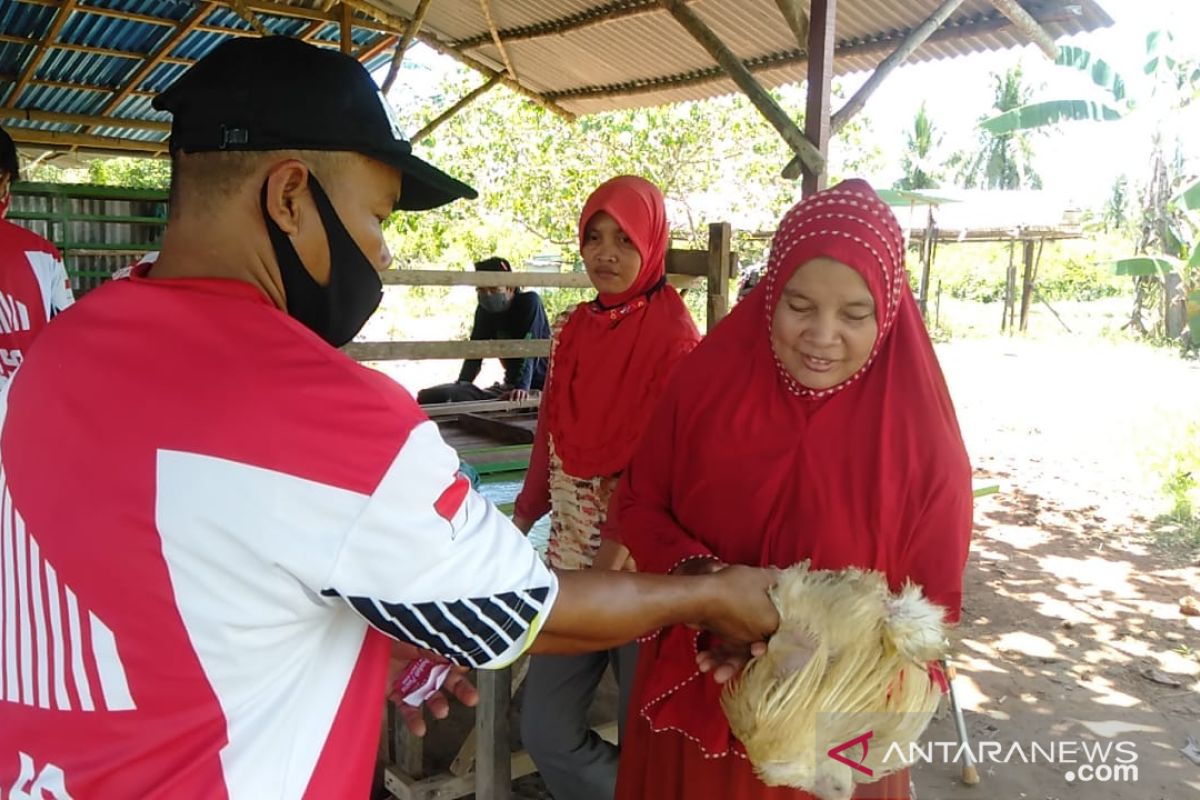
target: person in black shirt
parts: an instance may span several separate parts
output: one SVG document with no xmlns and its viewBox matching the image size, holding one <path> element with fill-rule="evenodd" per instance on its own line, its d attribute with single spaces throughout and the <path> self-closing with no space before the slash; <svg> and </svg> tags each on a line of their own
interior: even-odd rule
<svg viewBox="0 0 1200 800">
<path fill-rule="evenodd" d="M 508 339 L 550 339 L 550 329 L 540 296 L 536 293 L 515 287 L 479 287 L 477 291 L 478 299 L 470 340 L 477 341 Z M 501 358 L 505 371 L 504 381 L 484 389 L 473 384 L 481 369 L 483 359 L 469 359 L 464 362 L 457 381 L 424 389 L 418 392 L 417 399 L 420 405 L 495 399 L 524 399 L 530 391 L 541 391 L 545 382 L 547 362 L 546 358 Z M 475 263 L 476 271 L 513 271 L 510 263 L 504 258 L 492 257 Z"/>
</svg>

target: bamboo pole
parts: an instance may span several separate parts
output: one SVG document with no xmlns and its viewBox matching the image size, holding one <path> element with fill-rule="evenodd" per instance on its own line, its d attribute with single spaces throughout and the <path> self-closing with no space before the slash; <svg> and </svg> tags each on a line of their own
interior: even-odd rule
<svg viewBox="0 0 1200 800">
<path fill-rule="evenodd" d="M 993 6 L 1003 14 L 1020 31 L 1043 51 L 1051 61 L 1055 61 L 1058 56 L 1058 48 L 1053 36 L 1040 25 L 1038 21 L 1015 0 L 991 0 Z"/>
<path fill-rule="evenodd" d="M 244 20 L 261 36 L 269 36 L 270 32 L 262 21 L 252 9 L 248 7 L 245 0 L 224 0 L 235 13 Z"/>
<path fill-rule="evenodd" d="M 510 57 L 502 39 L 492 14 L 491 9 L 490 0 L 479 0 L 481 9 L 485 19 L 491 38 L 499 53 L 508 73 L 509 77 L 516 80 L 517 76 Z"/>
<path fill-rule="evenodd" d="M 858 113 L 887 76 L 907 60 L 916 49 L 927 41 L 932 34 L 940 28 L 954 11 L 961 6 L 964 0 L 945 0 L 929 18 L 911 31 L 894 51 L 882 61 L 868 79 L 832 118 L 831 125 L 834 133 L 839 132 L 854 115 Z"/>
<path fill-rule="evenodd" d="M 483 94 L 499 83 L 503 75 L 497 73 L 467 94 L 424 126 L 411 137 L 410 141 L 415 144 L 419 142 Z"/>
<path fill-rule="evenodd" d="M 436 37 L 425 33 L 417 32 L 416 38 L 437 52 L 451 57 L 483 74 L 488 78 L 499 73 L 482 62 L 440 42 Z M 538 104 L 569 122 L 575 119 L 575 115 L 551 100 L 539 94 L 506 76 L 500 80 L 507 87 Z M 398 31 L 407 26 L 407 20 L 379 9 L 363 0 L 342 0 L 344 2 L 381 23 L 392 26 L 391 30 Z M 255 0 L 258 4 L 263 5 L 267 0 Z"/>
<path fill-rule="evenodd" d="M 768 92 L 757 81 L 743 63 L 700 18 L 695 12 L 679 0 L 660 0 L 661 4 L 718 63 L 780 134 L 807 167 L 817 173 L 824 169 L 825 159 L 820 149 L 811 142 Z"/>
<path fill-rule="evenodd" d="M 82 147 L 93 150 L 126 154 L 134 152 L 150 156 L 161 156 L 167 152 L 167 142 L 143 142 L 112 137 L 70 133 L 18 127 L 8 127 L 9 134 L 18 143 L 59 148 Z"/>
<path fill-rule="evenodd" d="M 775 0 L 778 8 L 791 29 L 796 39 L 798 47 L 807 51 L 810 26 L 810 19 L 800 0 Z"/>
<path fill-rule="evenodd" d="M 384 95 L 388 94 L 398 76 L 406 52 L 423 25 L 425 17 L 433 0 L 420 0 L 412 18 L 406 27 L 400 41 L 397 45 L 386 76 L 382 84 L 382 91 Z"/>
</svg>

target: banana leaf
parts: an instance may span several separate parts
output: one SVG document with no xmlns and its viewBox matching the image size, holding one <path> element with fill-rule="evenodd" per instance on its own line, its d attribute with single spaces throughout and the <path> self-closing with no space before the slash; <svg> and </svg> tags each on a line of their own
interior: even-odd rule
<svg viewBox="0 0 1200 800">
<path fill-rule="evenodd" d="M 981 122 L 979 127 L 995 135 L 1002 135 L 1028 129 L 1037 128 L 1065 121 L 1114 121 L 1122 118 L 1122 114 L 1109 106 L 1085 100 L 1056 100 L 1036 102 L 1015 108 Z"/>
<path fill-rule="evenodd" d="M 1178 271 L 1181 261 L 1167 256 L 1140 256 L 1121 259 L 1114 262 L 1114 273 L 1117 275 L 1138 277 L 1145 276 L 1165 275 Z"/>
</svg>

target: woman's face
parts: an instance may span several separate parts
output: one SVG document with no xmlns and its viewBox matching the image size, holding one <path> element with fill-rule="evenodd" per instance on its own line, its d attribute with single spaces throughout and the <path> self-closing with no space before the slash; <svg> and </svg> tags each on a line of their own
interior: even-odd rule
<svg viewBox="0 0 1200 800">
<path fill-rule="evenodd" d="M 878 333 L 875 304 L 865 280 L 852 268 L 836 260 L 822 257 L 811 260 L 800 266 L 782 288 L 772 321 L 771 342 L 773 350 L 786 369 L 798 383 L 807 388 L 820 391 L 836 386 L 854 374 L 868 361 Z"/>
<path fill-rule="evenodd" d="M 642 266 L 641 254 L 632 241 L 609 214 L 601 211 L 592 216 L 585 228 L 581 252 L 585 268 L 591 282 L 599 293 L 613 295 L 625 292 L 633 285 Z"/>
</svg>

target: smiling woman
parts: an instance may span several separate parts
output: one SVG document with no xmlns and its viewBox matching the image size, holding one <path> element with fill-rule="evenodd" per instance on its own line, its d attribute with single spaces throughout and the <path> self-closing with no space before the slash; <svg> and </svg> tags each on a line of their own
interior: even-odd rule
<svg viewBox="0 0 1200 800">
<path fill-rule="evenodd" d="M 828 389 L 843 382 L 866 364 L 876 340 L 878 332 L 874 301 L 865 280 L 852 268 L 837 260 L 820 256 L 802 265 L 785 284 L 772 321 L 771 339 L 773 351 L 787 371 L 801 384 L 812 389 Z"/>
</svg>

